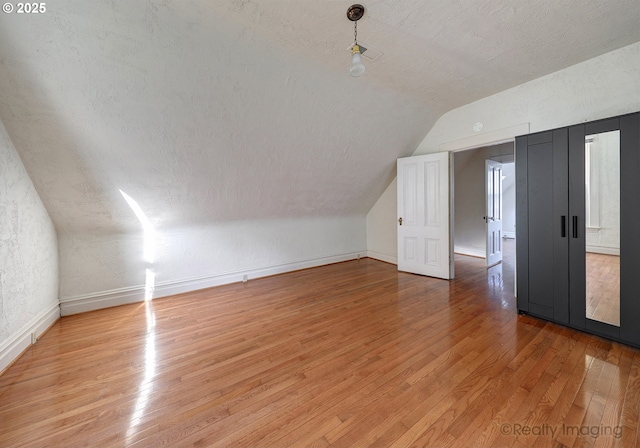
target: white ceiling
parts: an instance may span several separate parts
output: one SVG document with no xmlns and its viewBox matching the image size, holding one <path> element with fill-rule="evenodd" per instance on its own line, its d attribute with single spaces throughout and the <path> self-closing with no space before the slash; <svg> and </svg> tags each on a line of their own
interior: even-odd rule
<svg viewBox="0 0 640 448">
<path fill-rule="evenodd" d="M 363 3 L 368 10 L 358 26 L 359 40 L 384 53 L 376 62 L 366 62 L 367 74 L 357 79 L 348 78 L 349 52 L 354 30 L 345 15 L 349 2 L 298 0 L 146 0 L 61 0 L 47 3 L 47 12 L 39 15 L 1 14 L 0 19 L 0 116 L 59 231 L 114 232 L 135 228 L 140 224 L 118 190 L 134 198 L 155 227 L 232 220 L 366 213 L 392 178 L 396 157 L 410 155 L 439 117 L 448 110 L 640 40 L 640 23 L 637 0 L 466 0 L 379 0 Z"/>
</svg>

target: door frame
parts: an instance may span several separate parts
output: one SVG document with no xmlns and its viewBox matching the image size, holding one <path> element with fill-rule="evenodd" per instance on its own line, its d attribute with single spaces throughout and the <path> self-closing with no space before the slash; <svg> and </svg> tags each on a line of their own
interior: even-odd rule
<svg viewBox="0 0 640 448">
<path fill-rule="evenodd" d="M 502 241 L 498 241 L 499 249 L 499 260 L 491 259 L 492 254 L 490 244 L 491 234 L 490 229 L 496 226 L 494 218 L 489 216 L 489 205 L 491 205 L 494 216 L 495 214 L 496 201 L 495 197 L 490 195 L 489 189 L 494 189 L 493 193 L 495 196 L 497 189 L 495 185 L 496 181 L 495 171 L 488 172 L 491 165 L 499 165 L 500 178 L 503 176 L 502 169 L 503 162 L 491 159 L 485 159 L 485 231 L 486 235 L 485 250 L 486 264 L 488 268 L 502 262 Z M 499 195 L 498 199 L 499 215 L 499 240 L 503 239 L 503 202 L 502 197 L 503 193 L 502 178 L 498 179 L 499 187 Z M 515 159 L 515 146 L 514 148 L 514 161 Z M 489 182 L 489 176 L 491 176 L 491 182 Z"/>
<path fill-rule="evenodd" d="M 454 269 L 455 257 L 454 247 L 455 239 L 455 204 L 454 200 L 455 192 L 455 175 L 454 154 L 461 151 L 478 149 L 489 146 L 512 142 L 514 145 L 514 161 L 515 159 L 515 137 L 522 135 L 526 135 L 530 133 L 530 123 L 527 122 L 499 130 L 476 135 L 461 139 L 441 144 L 438 151 L 449 151 L 450 155 L 450 231 L 451 271 L 452 279 L 456 277 Z M 517 296 L 517 264 L 514 258 L 514 296 Z"/>
</svg>

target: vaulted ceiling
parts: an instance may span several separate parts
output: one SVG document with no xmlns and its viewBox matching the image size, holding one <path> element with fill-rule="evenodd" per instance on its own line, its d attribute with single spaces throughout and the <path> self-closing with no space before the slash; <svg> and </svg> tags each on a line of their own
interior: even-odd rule
<svg viewBox="0 0 640 448">
<path fill-rule="evenodd" d="M 349 2 L 306 0 L 146 0 L 58 0 L 47 4 L 45 14 L 2 14 L 0 18 L 0 117 L 59 232 L 118 232 L 139 226 L 120 191 L 135 199 L 155 227 L 235 220 L 366 213 L 392 178 L 397 157 L 410 155 L 439 117 L 451 109 L 640 40 L 640 27 L 637 0 L 463 0 L 371 0 L 358 27 L 359 41 L 383 54 L 373 62 L 366 60 L 367 72 L 362 78 L 349 79 L 348 70 L 354 28 L 345 15 Z"/>
</svg>

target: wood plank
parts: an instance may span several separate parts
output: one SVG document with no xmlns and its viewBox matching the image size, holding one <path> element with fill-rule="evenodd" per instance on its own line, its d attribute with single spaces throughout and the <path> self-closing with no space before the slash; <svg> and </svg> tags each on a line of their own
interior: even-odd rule
<svg viewBox="0 0 640 448">
<path fill-rule="evenodd" d="M 503 264 L 488 270 L 479 259 L 456 256 L 456 280 L 446 281 L 399 273 L 394 266 L 369 259 L 342 263 L 110 309 L 64 317 L 0 377 L 0 446 L 274 446 L 492 446 L 503 445 L 574 446 L 633 446 L 638 443 L 637 421 L 640 416 L 640 351 L 516 313 L 508 241 Z M 502 425 L 540 427 L 543 423 L 560 428 L 565 425 L 623 428 L 621 437 L 570 435 L 503 434 Z"/>
</svg>

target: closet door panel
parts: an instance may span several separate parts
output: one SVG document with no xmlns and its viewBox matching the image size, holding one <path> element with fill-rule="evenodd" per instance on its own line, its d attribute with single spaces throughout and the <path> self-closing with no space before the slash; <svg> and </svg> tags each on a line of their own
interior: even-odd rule
<svg viewBox="0 0 640 448">
<path fill-rule="evenodd" d="M 621 295 L 620 332 L 620 338 L 625 342 L 640 346 L 640 113 L 620 117 L 621 142 L 620 149 L 620 176 L 621 180 L 620 201 L 621 205 L 620 216 L 620 291 Z"/>
<path fill-rule="evenodd" d="M 529 135 L 516 139 L 517 209 L 517 234 L 518 310 L 565 324 L 569 322 L 568 239 L 568 162 L 567 129 L 561 129 Z"/>
<path fill-rule="evenodd" d="M 528 198 L 529 214 L 528 218 L 529 228 L 529 311 L 553 320 L 554 294 L 554 265 L 553 261 L 554 247 L 553 202 L 553 146 L 552 142 L 528 145 Z"/>
<path fill-rule="evenodd" d="M 568 277 L 569 269 L 569 231 L 570 225 L 568 213 L 569 206 L 568 175 L 568 128 L 553 131 L 553 216 L 552 220 L 553 234 L 553 258 L 554 320 L 565 324 L 569 324 L 569 281 Z"/>
<path fill-rule="evenodd" d="M 584 127 L 585 131 L 585 135 L 599 134 L 614 131 L 620 129 L 620 120 L 618 116 L 613 118 L 605 119 L 585 124 Z"/>
<path fill-rule="evenodd" d="M 528 140 L 527 136 L 516 137 L 515 151 L 516 189 L 516 243 L 517 307 L 520 312 L 529 312 L 529 274 L 528 243 L 529 239 L 528 232 L 528 181 L 527 176 Z"/>
<path fill-rule="evenodd" d="M 586 328 L 586 312 L 585 297 L 586 293 L 585 232 L 585 125 L 577 125 L 569 128 L 568 132 L 569 136 L 569 218 L 570 222 L 569 237 L 569 257 L 570 261 L 569 270 L 570 292 L 570 325 L 579 328 Z"/>
</svg>

